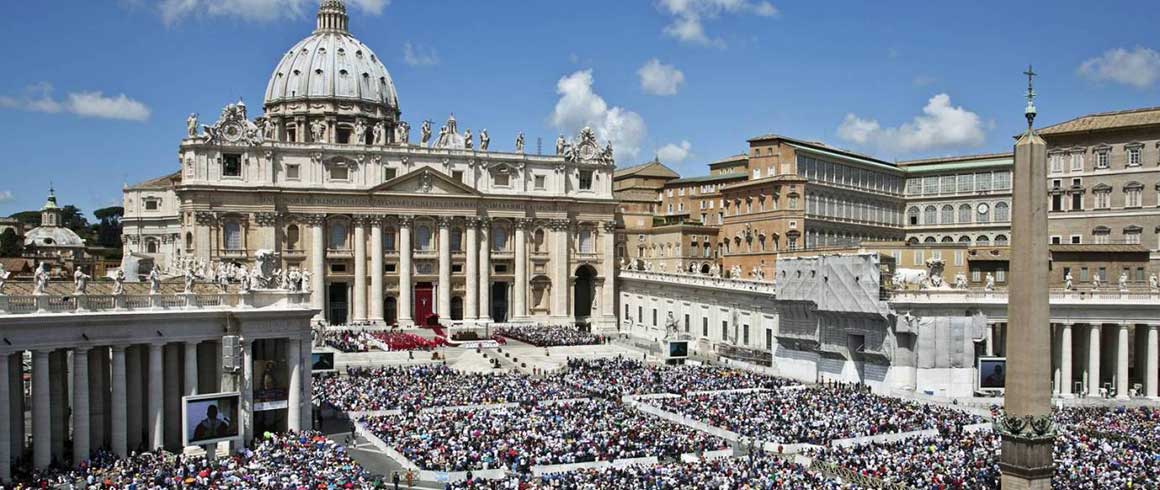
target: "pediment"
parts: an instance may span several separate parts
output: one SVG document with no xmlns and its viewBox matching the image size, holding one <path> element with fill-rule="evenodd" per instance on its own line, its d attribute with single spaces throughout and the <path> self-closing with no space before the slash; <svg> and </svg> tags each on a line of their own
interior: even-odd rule
<svg viewBox="0 0 1160 490">
<path fill-rule="evenodd" d="M 478 191 L 440 172 L 434 170 L 429 167 L 423 167 L 385 182 L 371 189 L 372 194 L 387 193 L 414 194 L 445 195 L 454 196 L 481 196 Z"/>
</svg>

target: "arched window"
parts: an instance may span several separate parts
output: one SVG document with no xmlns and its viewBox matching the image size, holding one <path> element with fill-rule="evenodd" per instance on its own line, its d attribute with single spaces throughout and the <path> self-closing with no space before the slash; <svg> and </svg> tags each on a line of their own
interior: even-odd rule
<svg viewBox="0 0 1160 490">
<path fill-rule="evenodd" d="M 329 237 L 328 248 L 336 250 L 345 250 L 349 248 L 348 243 L 348 227 L 346 222 L 342 221 L 332 221 L 329 225 Z"/>
<path fill-rule="evenodd" d="M 508 230 L 504 225 L 497 224 L 492 227 L 492 234 L 493 250 L 500 251 L 508 250 L 508 237 L 509 235 Z"/>
<path fill-rule="evenodd" d="M 950 224 L 954 223 L 954 213 L 955 215 L 954 207 L 950 205 L 944 205 L 941 211 L 941 224 Z"/>
<path fill-rule="evenodd" d="M 587 229 L 582 229 L 579 234 L 578 246 L 580 253 L 593 253 L 593 235 L 591 230 Z M 670 249 L 671 251 L 671 244 Z"/>
<path fill-rule="evenodd" d="M 428 251 L 432 250 L 433 244 L 433 240 L 431 228 L 428 224 L 422 224 L 417 226 L 416 227 L 416 238 L 415 249 L 421 251 Z"/>
<path fill-rule="evenodd" d="M 935 237 L 931 236 L 924 239 L 924 243 L 936 243 L 937 241 Z"/>
<path fill-rule="evenodd" d="M 975 242 L 976 246 L 989 246 L 990 242 L 989 238 L 985 235 L 981 235 L 976 238 Z"/>
<path fill-rule="evenodd" d="M 239 250 L 243 249 L 243 243 L 242 239 L 241 226 L 239 222 L 235 220 L 229 220 L 224 223 L 223 228 L 223 244 L 227 250 Z"/>
<path fill-rule="evenodd" d="M 916 237 L 912 237 L 907 240 L 908 245 L 915 245 L 919 244 L 919 239 Z"/>
<path fill-rule="evenodd" d="M 961 236 L 959 240 L 960 243 L 970 244 L 972 239 L 968 236 Z"/>
<path fill-rule="evenodd" d="M 1009 211 L 1009 205 L 1004 202 L 1000 202 L 995 205 L 994 209 L 995 219 L 996 222 L 1006 222 L 1010 220 Z"/>
<path fill-rule="evenodd" d="M 452 320 L 463 320 L 463 301 L 462 297 L 458 296 L 453 296 L 451 299 L 450 312 Z"/>
<path fill-rule="evenodd" d="M 923 225 L 932 225 L 937 224 L 937 209 L 933 206 L 927 206 L 924 210 L 924 218 Z"/>
<path fill-rule="evenodd" d="M 185 247 L 188 251 L 193 249 L 193 236 L 191 232 L 186 232 L 185 237 Z"/>
<path fill-rule="evenodd" d="M 158 241 L 154 238 L 146 238 L 146 253 L 153 254 L 158 253 L 159 246 Z"/>
<path fill-rule="evenodd" d="M 970 204 L 963 204 L 959 206 L 959 215 L 958 224 L 968 224 L 972 222 L 972 208 Z"/>
<path fill-rule="evenodd" d="M 1006 235 L 999 234 L 1001 235 L 996 235 L 994 242 L 995 246 L 1008 246 L 1009 241 Z"/>
<path fill-rule="evenodd" d="M 533 236 L 533 248 L 534 252 L 539 253 L 545 251 L 545 231 L 541 228 L 534 231 Z"/>
<path fill-rule="evenodd" d="M 944 236 L 941 240 L 942 243 L 954 243 L 954 241 L 953 237 L 949 236 Z"/>
<path fill-rule="evenodd" d="M 453 228 L 450 232 L 450 247 L 451 251 L 456 252 L 463 252 L 463 230 L 460 228 Z"/>
<path fill-rule="evenodd" d="M 907 210 L 907 223 L 910 225 L 919 225 L 919 207 L 912 207 Z"/>
<path fill-rule="evenodd" d="M 291 224 L 293 225 L 288 226 L 286 232 L 286 237 L 285 241 L 287 250 L 292 251 L 299 249 L 300 230 L 297 225 Z"/>
</svg>

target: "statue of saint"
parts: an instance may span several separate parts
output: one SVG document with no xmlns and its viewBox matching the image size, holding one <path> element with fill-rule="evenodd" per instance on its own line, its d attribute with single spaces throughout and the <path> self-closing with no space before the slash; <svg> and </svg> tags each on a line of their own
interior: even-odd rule
<svg viewBox="0 0 1160 490">
<path fill-rule="evenodd" d="M 431 123 L 429 120 L 425 120 L 421 126 L 421 146 L 427 147 L 432 135 Z"/>
<path fill-rule="evenodd" d="M 83 272 L 79 267 L 74 272 L 74 286 L 75 284 L 74 294 L 79 295 L 86 294 L 88 281 L 91 277 Z"/>
<path fill-rule="evenodd" d="M 367 126 L 365 121 L 361 118 L 356 120 L 354 131 L 354 144 L 360 145 L 365 144 L 366 138 Z"/>
<path fill-rule="evenodd" d="M 525 137 L 523 132 L 520 132 L 517 136 L 515 144 L 515 149 L 516 153 L 524 153 L 525 145 Z"/>
<path fill-rule="evenodd" d="M 473 149 L 473 136 L 470 128 L 465 130 L 464 139 L 464 147 L 467 149 Z"/>
<path fill-rule="evenodd" d="M 123 269 L 117 269 L 113 276 L 114 284 L 113 295 L 118 296 L 124 294 L 124 287 L 125 275 Z"/>
<path fill-rule="evenodd" d="M 148 278 L 150 286 L 149 289 L 149 294 L 154 295 L 159 294 L 161 285 L 161 279 L 160 275 L 159 268 L 155 266 L 151 270 Z"/>
<path fill-rule="evenodd" d="M 41 262 L 36 270 L 34 274 L 34 295 L 43 295 L 47 294 L 47 290 L 49 279 L 49 273 L 46 262 Z"/>
<path fill-rule="evenodd" d="M 480 137 L 480 149 L 483 151 L 488 151 L 490 143 L 490 139 L 487 130 L 483 129 L 480 134 L 479 139 Z"/>
<path fill-rule="evenodd" d="M 187 118 L 187 136 L 191 138 L 196 137 L 197 135 L 198 117 L 198 113 L 191 113 Z"/>
<path fill-rule="evenodd" d="M 372 129 L 372 141 L 375 146 L 383 146 L 385 143 L 385 124 L 380 121 L 375 124 Z"/>
<path fill-rule="evenodd" d="M 7 280 L 11 275 L 11 272 L 6 271 L 4 265 L 0 262 L 0 295 L 4 295 L 3 291 Z"/>
<path fill-rule="evenodd" d="M 556 141 L 556 156 L 564 156 L 565 148 L 567 144 L 565 137 L 561 133 L 558 137 Z"/>
</svg>

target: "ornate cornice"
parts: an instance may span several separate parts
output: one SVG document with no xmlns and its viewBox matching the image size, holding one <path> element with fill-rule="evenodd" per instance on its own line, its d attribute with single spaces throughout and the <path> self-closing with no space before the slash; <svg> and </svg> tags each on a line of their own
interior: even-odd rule
<svg viewBox="0 0 1160 490">
<path fill-rule="evenodd" d="M 218 222 L 218 217 L 217 213 L 209 211 L 197 211 L 195 214 L 195 219 L 197 224 L 202 225 L 212 225 Z"/>
<path fill-rule="evenodd" d="M 279 213 L 273 212 L 256 212 L 254 215 L 254 221 L 261 226 L 273 226 L 277 225 L 280 216 Z"/>
</svg>

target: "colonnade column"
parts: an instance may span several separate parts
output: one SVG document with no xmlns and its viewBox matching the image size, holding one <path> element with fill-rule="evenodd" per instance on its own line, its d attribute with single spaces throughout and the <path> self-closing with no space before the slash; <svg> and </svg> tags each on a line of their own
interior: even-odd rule
<svg viewBox="0 0 1160 490">
<path fill-rule="evenodd" d="M 987 322 L 985 334 L 986 338 L 985 347 L 985 355 L 989 357 L 995 355 L 994 345 L 995 339 L 994 332 L 995 326 L 992 322 Z"/>
<path fill-rule="evenodd" d="M 528 285 L 527 268 L 527 252 L 526 239 L 527 229 L 531 224 L 530 220 L 521 218 L 516 220 L 515 233 L 515 265 L 513 310 L 514 308 L 513 320 L 522 320 L 528 318 L 527 303 L 527 289 Z"/>
<path fill-rule="evenodd" d="M 1160 373 L 1158 373 L 1160 358 L 1160 325 L 1152 324 L 1147 326 L 1145 373 L 1143 377 L 1145 385 L 1145 395 L 1151 398 L 1156 398 L 1160 393 L 1158 389 L 1158 377 L 1160 377 Z"/>
<path fill-rule="evenodd" d="M 63 350 L 56 350 L 49 353 L 49 361 L 50 383 L 49 387 L 50 397 L 50 414 L 51 460 L 63 463 L 65 454 L 65 441 L 69 424 L 68 415 L 66 408 L 68 394 L 66 390 L 69 383 L 67 376 L 67 352 Z"/>
<path fill-rule="evenodd" d="M 1062 383 L 1058 392 L 1063 395 L 1070 395 L 1073 376 L 1072 373 L 1072 323 L 1062 323 L 1060 329 L 1060 368 Z"/>
<path fill-rule="evenodd" d="M 384 271 L 383 257 L 382 217 L 372 216 L 368 221 L 371 228 L 371 265 L 370 294 L 368 320 L 377 325 L 383 324 L 384 319 L 383 275 Z"/>
<path fill-rule="evenodd" d="M 311 258 L 310 262 L 311 272 L 311 284 L 309 285 L 311 293 L 311 306 L 319 310 L 318 318 L 325 318 L 324 307 L 324 300 L 325 294 L 324 290 L 325 258 L 325 245 L 323 224 L 325 219 L 323 215 L 312 215 L 305 218 L 311 229 Z"/>
<path fill-rule="evenodd" d="M 451 293 L 452 289 L 451 280 L 450 218 L 440 216 L 437 220 L 438 236 L 438 268 L 437 313 L 439 317 L 440 323 L 447 324 L 451 319 Z"/>
<path fill-rule="evenodd" d="M 129 345 L 127 348 L 125 368 L 127 381 L 126 382 L 126 416 L 127 436 L 126 440 L 127 448 L 138 449 L 142 444 L 142 436 L 144 429 L 145 411 L 142 404 L 144 399 L 142 393 L 143 372 L 141 368 L 141 349 Z"/>
<path fill-rule="evenodd" d="M 182 383 L 181 383 L 183 368 L 180 363 L 180 346 L 175 343 L 165 345 L 163 357 L 163 376 L 166 381 L 163 387 L 164 409 L 167 414 L 179 414 L 181 409 Z M 167 448 L 175 448 L 180 444 L 181 434 L 181 422 L 180 417 L 171 416 L 165 417 L 164 431 L 165 435 L 163 440 Z"/>
<path fill-rule="evenodd" d="M 491 221 L 487 218 L 481 218 L 479 222 L 479 241 L 478 245 L 479 271 L 478 297 L 479 305 L 479 312 L 478 317 L 480 321 L 486 323 L 492 321 L 490 304 L 491 286 L 490 275 L 491 271 L 490 254 L 491 243 L 490 234 Z"/>
<path fill-rule="evenodd" d="M 163 406 L 164 402 L 163 379 L 163 350 L 164 344 L 152 342 L 149 346 L 149 356 L 148 405 L 148 449 L 160 449 L 164 447 L 164 413 Z"/>
<path fill-rule="evenodd" d="M 1062 325 L 1057 323 L 1050 323 L 1051 331 L 1051 346 L 1050 350 L 1052 357 L 1053 394 L 1057 395 L 1061 393 L 1062 385 L 1064 382 L 1062 376 L 1062 347 L 1061 343 L 1062 335 Z"/>
<path fill-rule="evenodd" d="M 193 396 L 198 394 L 198 357 L 197 352 L 198 342 L 194 341 L 188 341 L 184 343 L 184 378 L 183 386 L 185 390 L 181 393 L 185 396 Z"/>
<path fill-rule="evenodd" d="M 464 247 L 466 254 L 465 288 L 466 294 L 464 320 L 477 320 L 479 316 L 478 300 L 481 293 L 479 286 L 478 226 L 479 222 L 478 218 L 468 216 L 466 220 L 465 233 L 466 243 Z"/>
<path fill-rule="evenodd" d="M 1088 394 L 1092 396 L 1098 395 L 1100 386 L 1100 364 L 1101 324 L 1090 324 L 1088 330 L 1089 335 L 1088 350 Z"/>
<path fill-rule="evenodd" d="M 51 463 L 50 430 L 50 401 L 49 386 L 50 382 L 49 369 L 49 351 L 35 350 L 32 354 L 33 363 L 32 370 L 32 412 L 33 464 L 36 469 L 47 469 Z"/>
<path fill-rule="evenodd" d="M 398 317 L 397 321 L 399 326 L 405 328 L 413 326 L 412 310 L 413 304 L 413 278 L 411 233 L 414 220 L 412 216 L 402 216 L 399 220 L 399 297 L 397 305 Z"/>
<path fill-rule="evenodd" d="M 10 411 L 9 424 L 11 434 L 11 454 L 19 457 L 23 455 L 26 447 L 24 386 L 23 365 L 23 351 L 17 351 L 7 355 L 9 377 L 8 384 L 10 392 L 9 399 L 9 407 Z"/>
<path fill-rule="evenodd" d="M 9 371 L 9 358 L 10 354 L 6 351 L 0 351 L 0 483 L 8 484 L 11 480 L 12 439 L 13 433 L 11 426 L 11 407 L 10 402 L 12 395 L 9 384 L 11 379 Z"/>
<path fill-rule="evenodd" d="M 112 396 L 111 405 L 111 417 L 110 430 L 111 446 L 113 453 L 119 457 L 126 457 L 128 453 L 127 422 L 127 409 L 129 400 L 127 398 L 126 346 L 115 344 L 112 348 L 111 387 Z"/>
<path fill-rule="evenodd" d="M 353 219 L 354 229 L 353 235 L 354 245 L 354 276 L 353 313 L 350 317 L 356 322 L 362 322 L 367 319 L 366 308 L 367 291 L 366 242 L 366 218 L 361 216 L 357 216 Z"/>
<path fill-rule="evenodd" d="M 1129 340 L 1129 324 L 1124 321 L 1117 325 L 1116 376 L 1116 398 L 1121 399 L 1128 399 L 1129 375 L 1129 364 L 1128 360 Z"/>
<path fill-rule="evenodd" d="M 554 252 L 551 259 L 552 263 L 552 307 L 551 316 L 560 322 L 571 317 L 571 313 L 568 309 L 568 293 L 570 288 L 569 271 L 569 236 L 570 224 L 567 219 L 555 220 L 552 224 L 552 245 Z"/>
<path fill-rule="evenodd" d="M 604 281 L 601 287 L 599 313 L 595 311 L 591 315 L 600 315 L 606 321 L 612 323 L 606 324 L 607 328 L 614 329 L 616 324 L 615 297 L 615 280 L 618 269 L 616 262 L 616 233 L 617 223 L 613 221 L 608 221 L 603 224 L 604 235 L 600 237 L 602 248 L 601 256 Z"/>
<path fill-rule="evenodd" d="M 298 432 L 302 431 L 301 420 L 302 378 L 301 367 L 301 344 L 300 339 L 291 338 L 287 340 L 287 358 L 289 365 L 287 428 L 289 431 Z"/>
<path fill-rule="evenodd" d="M 73 392 L 73 464 L 77 465 L 89 459 L 91 453 L 90 436 L 90 418 L 89 367 L 89 349 L 85 347 L 78 347 L 73 350 L 73 377 L 74 381 Z"/>
</svg>

